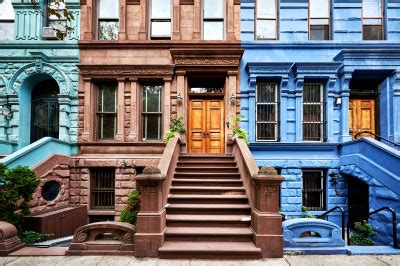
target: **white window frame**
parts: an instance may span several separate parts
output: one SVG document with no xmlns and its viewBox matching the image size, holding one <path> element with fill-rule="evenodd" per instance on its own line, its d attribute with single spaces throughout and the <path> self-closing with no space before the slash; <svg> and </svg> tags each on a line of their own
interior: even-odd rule
<svg viewBox="0 0 400 266">
<path fill-rule="evenodd" d="M 304 82 L 303 87 L 302 108 L 302 131 L 303 135 L 302 140 L 304 142 L 324 142 L 325 140 L 326 128 L 325 121 L 326 123 L 325 112 L 325 103 L 326 105 L 325 96 L 325 85 L 321 82 L 314 82 L 310 81 L 312 82 Z M 304 102 L 304 86 L 307 84 L 319 84 L 320 86 L 320 102 L 316 103 L 317 102 Z M 306 124 L 320 124 L 320 131 L 321 133 L 320 140 L 305 140 L 304 137 L 304 129 L 303 125 Z M 320 114 L 321 120 L 317 122 L 318 121 L 307 121 L 305 124 L 304 117 L 304 106 L 307 105 L 319 105 L 320 107 Z"/>
<path fill-rule="evenodd" d="M 204 0 L 202 0 L 202 13 L 201 17 L 202 29 L 202 39 L 206 41 L 205 37 L 204 39 L 205 33 L 204 26 L 205 22 L 220 22 L 222 21 L 223 26 L 222 31 L 223 29 L 223 35 L 221 40 L 225 40 L 226 38 L 226 7 L 225 9 L 226 4 L 226 0 L 221 0 L 224 2 L 222 3 L 223 9 L 222 7 L 223 14 L 222 18 L 206 18 L 204 17 L 205 9 L 205 4 Z M 207 40 L 211 40 L 212 39 L 208 39 Z"/>
<path fill-rule="evenodd" d="M 385 20 L 384 22 L 385 16 L 385 1 L 383 0 L 377 0 L 380 1 L 381 9 L 381 13 L 380 11 L 381 16 L 379 17 L 364 17 L 364 0 L 361 1 L 362 7 L 361 15 L 362 21 L 362 39 L 364 42 L 364 26 L 380 26 L 381 28 L 381 39 L 376 39 L 375 41 L 378 41 L 385 40 Z M 382 23 L 378 24 L 364 24 L 364 19 L 380 19 Z M 368 41 L 372 41 L 374 40 L 365 40 Z"/>
<path fill-rule="evenodd" d="M 167 18 L 159 18 L 153 17 L 152 13 L 153 9 L 152 10 L 153 2 L 155 0 L 149 0 L 149 33 L 150 39 L 171 39 L 172 37 L 173 19 L 172 21 L 173 13 L 173 0 L 167 0 L 170 1 L 170 12 L 169 19 Z M 169 35 L 161 36 L 153 36 L 152 33 L 152 22 L 158 22 L 156 21 L 163 22 L 170 22 L 170 28 Z M 162 0 L 164 1 L 166 0 Z"/>
<path fill-rule="evenodd" d="M 266 81 L 266 82 L 261 81 L 256 83 L 256 93 L 255 100 L 256 106 L 255 111 L 256 113 L 255 120 L 256 141 L 259 142 L 277 142 L 279 139 L 279 92 L 279 84 L 276 82 L 270 82 Z M 265 84 L 274 84 L 275 86 L 275 94 L 274 92 L 275 98 L 275 102 L 258 102 L 258 87 L 260 83 Z M 275 120 L 272 122 L 261 122 L 257 121 L 258 113 L 258 105 L 271 105 L 275 106 Z M 275 124 L 275 139 L 273 140 L 263 140 L 258 138 L 258 134 L 257 125 L 259 124 Z"/>
<path fill-rule="evenodd" d="M 311 40 L 311 26 L 328 26 L 328 39 L 326 40 L 332 40 L 331 28 L 332 22 L 331 18 L 332 16 L 332 10 L 331 8 L 332 4 L 331 0 L 328 0 L 328 17 L 311 17 L 311 1 L 313 0 L 308 0 L 308 18 L 309 30 L 308 32 L 309 40 Z M 328 24 L 323 24 L 319 23 L 313 24 L 312 21 L 314 20 L 318 20 L 320 19 L 326 19 L 328 20 Z"/>
<path fill-rule="evenodd" d="M 255 17 L 255 39 L 258 40 L 278 40 L 279 38 L 279 30 L 278 32 L 279 26 L 279 0 L 275 0 L 275 6 L 276 8 L 275 13 L 275 17 L 274 19 L 266 17 L 258 16 L 258 2 L 261 0 L 256 0 Z M 258 22 L 259 20 L 274 21 L 275 21 L 275 38 L 258 38 L 257 34 L 258 30 Z"/>
<path fill-rule="evenodd" d="M 141 136 L 143 141 L 158 141 L 162 140 L 163 130 L 163 114 L 162 116 L 163 110 L 163 101 L 164 85 L 144 85 L 142 86 L 141 99 Z M 161 87 L 158 100 L 160 108 L 160 112 L 149 112 L 147 111 L 148 107 L 147 105 L 148 101 L 147 99 L 147 95 L 146 96 L 145 106 L 143 106 L 143 100 L 145 97 L 145 87 L 151 87 L 149 86 L 154 86 Z M 145 115 L 149 115 L 150 114 L 157 114 L 158 116 L 159 129 L 158 134 L 158 138 L 156 139 L 147 139 L 147 123 L 145 123 L 145 122 L 147 118 Z"/>
</svg>

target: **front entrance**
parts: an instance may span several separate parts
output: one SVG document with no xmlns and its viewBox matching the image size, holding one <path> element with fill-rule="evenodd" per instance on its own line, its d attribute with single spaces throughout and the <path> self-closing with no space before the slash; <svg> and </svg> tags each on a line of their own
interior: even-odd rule
<svg viewBox="0 0 400 266">
<path fill-rule="evenodd" d="M 375 98 L 354 98 L 350 99 L 349 110 L 349 132 L 353 139 L 365 136 L 374 137 L 372 134 L 364 133 L 359 133 L 367 131 L 374 134 L 376 133 L 375 108 Z"/>
<path fill-rule="evenodd" d="M 189 101 L 188 132 L 188 153 L 224 153 L 224 148 L 225 144 L 224 137 L 224 99 L 192 99 Z"/>
<path fill-rule="evenodd" d="M 353 177 L 350 177 L 347 179 L 348 183 L 348 213 L 349 217 L 348 219 L 350 228 L 354 228 L 354 222 L 360 222 L 364 220 L 368 220 L 369 208 L 369 186 L 365 183 Z"/>
</svg>

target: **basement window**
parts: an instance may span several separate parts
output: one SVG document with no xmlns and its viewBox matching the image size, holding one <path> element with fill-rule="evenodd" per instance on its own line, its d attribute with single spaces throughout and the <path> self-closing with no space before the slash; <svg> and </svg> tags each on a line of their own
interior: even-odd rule
<svg viewBox="0 0 400 266">
<path fill-rule="evenodd" d="M 302 206 L 310 210 L 314 211 L 325 210 L 325 197 L 326 193 L 325 186 L 325 170 L 303 170 L 302 175 Z"/>
<path fill-rule="evenodd" d="M 90 186 L 91 196 L 91 209 L 109 210 L 113 210 L 115 207 L 115 168 L 97 168 L 95 169 L 91 169 L 91 182 Z"/>
</svg>

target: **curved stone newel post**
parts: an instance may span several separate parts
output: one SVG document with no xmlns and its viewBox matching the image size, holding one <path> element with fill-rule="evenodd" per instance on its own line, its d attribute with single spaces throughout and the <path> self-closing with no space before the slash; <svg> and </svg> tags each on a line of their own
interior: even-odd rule
<svg viewBox="0 0 400 266">
<path fill-rule="evenodd" d="M 252 177 L 255 185 L 254 188 L 254 206 L 252 210 L 252 222 L 251 226 L 254 233 L 254 241 L 256 246 L 262 249 L 263 257 L 283 257 L 282 217 L 279 213 L 279 198 L 280 184 L 284 179 L 283 177 L 278 175 L 276 170 L 272 167 L 262 167 L 259 171 L 258 175 Z"/>
<path fill-rule="evenodd" d="M 25 245 L 20 241 L 17 230 L 15 226 L 9 223 L 2 221 L 0 221 L 0 256 L 6 256 L 15 251 L 24 247 Z"/>
</svg>

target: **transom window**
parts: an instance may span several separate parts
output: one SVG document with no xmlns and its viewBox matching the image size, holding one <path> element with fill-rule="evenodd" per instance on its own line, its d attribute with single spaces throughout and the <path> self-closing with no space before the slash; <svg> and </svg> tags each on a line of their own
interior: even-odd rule
<svg viewBox="0 0 400 266">
<path fill-rule="evenodd" d="M 117 40 L 118 36 L 119 28 L 119 0 L 98 0 L 98 40 Z"/>
<path fill-rule="evenodd" d="M 257 82 L 256 97 L 256 137 L 257 141 L 278 141 L 278 112 L 278 84 L 273 82 Z"/>
<path fill-rule="evenodd" d="M 330 0 L 309 0 L 309 40 L 330 40 Z"/>
<path fill-rule="evenodd" d="M 13 40 L 14 38 L 14 20 L 15 16 L 13 7 L 11 1 L 12 0 L 2 0 L 4 1 L 0 1 L 0 40 Z"/>
<path fill-rule="evenodd" d="M 363 40 L 383 40 L 383 13 L 382 0 L 363 0 L 362 2 L 363 6 L 362 10 L 363 18 Z"/>
<path fill-rule="evenodd" d="M 97 139 L 113 139 L 115 138 L 117 123 L 116 124 L 117 112 L 117 92 L 117 84 L 113 83 L 98 84 L 97 103 Z"/>
<path fill-rule="evenodd" d="M 225 14 L 224 10 L 225 10 L 224 6 L 225 2 L 224 0 L 203 0 L 203 40 L 224 40 L 224 18 Z"/>
<path fill-rule="evenodd" d="M 91 182 L 90 186 L 91 196 L 91 209 L 115 209 L 115 169 L 111 168 L 97 168 L 95 169 L 91 169 L 90 174 L 91 172 Z"/>
<path fill-rule="evenodd" d="M 325 196 L 326 192 L 325 185 L 325 170 L 302 170 L 302 203 L 303 207 L 306 207 L 311 210 L 325 210 Z"/>
<path fill-rule="evenodd" d="M 149 85 L 143 86 L 142 103 L 142 140 L 160 140 L 162 136 L 162 129 L 161 131 L 162 123 L 162 90 L 163 86 L 157 85 Z"/>
<path fill-rule="evenodd" d="M 151 35 L 151 39 L 171 39 L 171 0 L 151 0 L 150 29 Z"/>
<path fill-rule="evenodd" d="M 303 92 L 303 141 L 324 141 L 324 88 L 323 84 L 319 83 L 304 83 Z"/>
<path fill-rule="evenodd" d="M 277 9 L 277 0 L 257 0 L 256 11 L 256 37 L 258 40 L 263 39 L 277 39 L 277 18 L 278 14 Z"/>
</svg>

